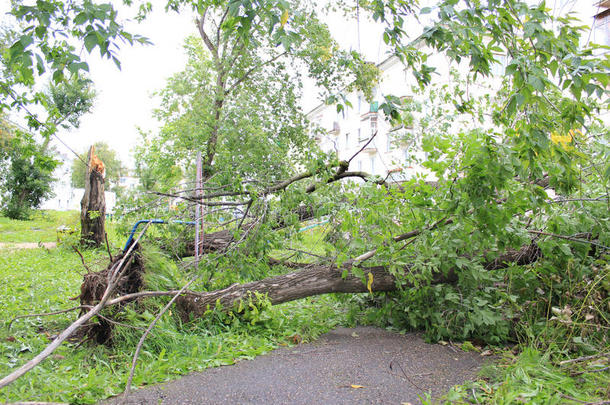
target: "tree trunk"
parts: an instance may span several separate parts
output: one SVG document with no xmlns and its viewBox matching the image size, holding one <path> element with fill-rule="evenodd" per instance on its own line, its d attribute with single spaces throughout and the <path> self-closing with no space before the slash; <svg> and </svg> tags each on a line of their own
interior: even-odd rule
<svg viewBox="0 0 610 405">
<path fill-rule="evenodd" d="M 251 297 L 253 293 L 264 294 L 272 304 L 278 304 L 302 298 L 329 293 L 361 293 L 369 291 L 369 286 L 360 278 L 353 275 L 351 271 L 354 261 L 348 261 L 339 267 L 331 264 L 314 264 L 286 263 L 285 266 L 301 269 L 295 272 L 243 284 L 234 284 L 224 289 L 205 293 L 191 292 L 176 299 L 176 305 L 184 321 L 203 316 L 208 309 L 213 309 L 218 302 L 223 308 L 229 309 L 240 300 L 246 300 Z M 537 244 L 533 243 L 518 250 L 511 250 L 484 265 L 488 270 L 505 268 L 510 262 L 522 265 L 536 261 L 540 256 L 540 251 Z M 366 280 L 370 279 L 368 273 L 372 275 L 371 291 L 378 292 L 393 291 L 397 289 L 396 280 L 387 270 L 386 266 L 360 267 Z M 455 283 L 457 279 L 456 271 L 451 271 L 447 274 L 436 274 L 432 280 L 432 284 L 447 283 Z M 344 279 L 342 275 L 346 269 L 348 273 Z M 402 285 L 402 288 L 414 286 Z M 280 264 L 275 260 L 273 264 Z"/>
<path fill-rule="evenodd" d="M 207 253 L 224 250 L 233 242 L 234 242 L 233 229 L 226 229 L 200 235 L 200 241 L 199 252 Z M 301 206 L 294 210 L 294 214 L 297 215 L 299 221 L 306 221 L 314 218 L 315 210 L 312 206 Z M 194 241 L 190 238 L 186 241 L 184 250 L 175 253 L 181 257 L 194 256 L 195 252 Z M 286 225 L 285 221 L 280 218 L 276 218 L 276 222 L 273 228 L 276 229 L 281 229 L 287 226 Z M 253 225 L 253 223 L 246 223 L 241 227 L 245 231 L 249 230 Z"/>
<path fill-rule="evenodd" d="M 92 146 L 89 151 L 88 160 L 88 167 L 86 168 L 85 185 L 85 192 L 81 201 L 81 243 L 85 245 L 98 247 L 102 246 L 105 239 L 105 205 L 104 182 L 104 168 L 103 163 L 94 155 L 94 147 Z"/>
<path fill-rule="evenodd" d="M 176 305 L 181 315 L 185 321 L 192 317 L 196 318 L 203 316 L 208 309 L 213 309 L 218 301 L 224 309 L 229 309 L 240 300 L 247 300 L 251 293 L 265 294 L 272 304 L 277 304 L 311 296 L 335 292 L 352 293 L 367 292 L 367 286 L 362 280 L 349 273 L 352 263 L 346 263 L 340 268 L 334 265 L 307 265 L 294 263 L 287 266 L 302 268 L 298 271 L 243 284 L 234 284 L 225 289 L 204 293 L 198 293 L 192 292 L 177 299 Z M 396 290 L 395 278 L 387 272 L 383 265 L 363 269 L 366 274 L 371 273 L 373 277 L 372 290 L 378 292 Z M 348 269 L 348 274 L 346 278 L 342 278 L 343 269 Z"/>
</svg>

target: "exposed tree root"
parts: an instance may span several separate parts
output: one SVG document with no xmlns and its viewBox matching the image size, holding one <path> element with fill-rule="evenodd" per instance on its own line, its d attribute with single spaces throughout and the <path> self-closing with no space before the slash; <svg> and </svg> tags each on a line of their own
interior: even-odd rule
<svg viewBox="0 0 610 405">
<path fill-rule="evenodd" d="M 125 256 L 124 252 L 114 257 L 105 270 L 88 273 L 83 276 L 83 281 L 81 285 L 81 291 L 79 298 L 81 305 L 91 305 L 97 303 L 102 297 L 107 287 L 108 283 L 109 274 L 114 268 L 116 263 L 120 262 Z M 123 295 L 133 293 L 141 290 L 143 286 L 143 273 L 144 269 L 141 258 L 138 244 L 130 255 L 124 265 L 124 270 L 120 278 L 117 280 L 116 295 Z"/>
<path fill-rule="evenodd" d="M 114 257 L 105 270 L 97 272 L 91 272 L 84 275 L 79 298 L 82 308 L 88 308 L 100 302 L 108 286 L 109 276 L 119 262 L 125 258 L 125 252 Z M 136 245 L 123 266 L 123 270 L 120 277 L 116 280 L 115 295 L 122 296 L 140 291 L 144 288 L 143 277 L 144 268 L 139 250 L 139 245 Z M 98 317 L 97 321 L 86 325 L 78 332 L 81 337 L 96 341 L 99 344 L 104 344 L 110 341 L 112 334 L 113 323 L 102 317 Z M 104 316 L 111 319 L 113 315 L 117 313 L 117 308 L 104 310 Z M 81 314 L 85 312 L 85 310 L 81 310 Z"/>
</svg>

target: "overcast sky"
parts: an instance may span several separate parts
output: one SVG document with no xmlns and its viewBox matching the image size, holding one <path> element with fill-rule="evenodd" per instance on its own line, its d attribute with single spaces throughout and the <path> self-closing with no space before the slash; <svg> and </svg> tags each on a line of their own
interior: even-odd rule
<svg viewBox="0 0 610 405">
<path fill-rule="evenodd" d="M 64 130 L 58 134 L 63 141 L 78 152 L 82 152 L 90 145 L 99 141 L 106 142 L 119 153 L 122 161 L 132 167 L 131 151 L 139 139 L 137 127 L 147 130 L 155 130 L 160 124 L 153 119 L 151 112 L 158 104 L 152 96 L 153 92 L 162 88 L 170 75 L 181 70 L 186 60 L 182 46 L 185 36 L 196 34 L 193 15 L 187 12 L 180 14 L 174 12 L 165 13 L 162 7 L 158 7 L 142 24 L 132 23 L 127 25 L 127 31 L 143 35 L 150 39 L 153 45 L 147 46 L 130 46 L 125 44 L 118 55 L 123 67 L 119 71 L 111 61 L 101 59 L 95 55 L 87 56 L 90 67 L 90 72 L 98 94 L 92 113 L 83 116 L 80 128 L 68 131 Z M 378 63 L 387 57 L 387 50 L 382 41 L 382 27 L 362 17 L 360 23 L 360 49 L 368 60 Z M 337 41 L 344 49 L 358 49 L 358 25 L 354 19 L 348 20 L 337 14 L 323 17 Z M 321 101 L 316 99 L 317 91 L 306 87 L 302 106 L 307 111 Z M 574 9 L 577 4 L 591 6 L 590 0 L 559 0 L 555 7 Z M 121 2 L 116 1 L 120 16 L 127 17 L 135 11 L 125 9 Z M 74 156 L 64 147 L 55 141 L 57 148 L 71 160 Z M 0 4 L 0 10 L 7 6 Z"/>
<path fill-rule="evenodd" d="M 78 152 L 82 152 L 90 145 L 99 141 L 106 142 L 119 153 L 122 161 L 131 167 L 133 163 L 132 150 L 139 140 L 138 127 L 147 130 L 155 130 L 160 125 L 152 116 L 151 112 L 158 104 L 158 100 L 152 97 L 153 92 L 162 88 L 167 78 L 182 69 L 186 61 L 182 46 L 185 36 L 197 34 L 193 15 L 189 13 L 165 13 L 162 8 L 158 8 L 141 24 L 133 23 L 127 26 L 128 31 L 146 36 L 154 44 L 149 46 L 134 46 L 124 45 L 119 54 L 122 66 L 121 71 L 110 61 L 101 59 L 95 55 L 86 57 L 90 65 L 90 70 L 98 95 L 92 112 L 82 117 L 80 128 L 69 130 L 62 130 L 58 135 L 63 141 Z M 362 18 L 360 24 L 361 48 L 369 60 L 377 62 L 386 58 L 385 48 L 380 48 L 382 27 Z M 340 45 L 347 49 L 357 49 L 357 25 L 355 21 L 347 21 L 338 15 L 327 18 L 327 23 Z M 306 88 L 303 103 L 304 110 L 312 109 L 320 100 L 316 100 L 317 90 Z M 73 155 L 63 146 L 55 141 L 56 148 L 71 159 Z"/>
</svg>

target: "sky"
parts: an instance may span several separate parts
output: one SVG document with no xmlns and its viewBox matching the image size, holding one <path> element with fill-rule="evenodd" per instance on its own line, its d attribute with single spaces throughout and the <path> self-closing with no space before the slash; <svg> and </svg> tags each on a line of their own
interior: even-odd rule
<svg viewBox="0 0 610 405">
<path fill-rule="evenodd" d="M 86 57 L 90 67 L 90 73 L 98 94 L 92 112 L 82 117 L 81 124 L 78 129 L 62 130 L 57 135 L 76 152 L 83 152 L 92 144 L 99 141 L 105 142 L 118 152 L 121 159 L 128 167 L 133 167 L 132 150 L 140 140 L 138 129 L 153 131 L 161 125 L 152 117 L 152 110 L 159 104 L 152 94 L 163 87 L 167 78 L 182 69 L 186 61 L 182 46 L 184 37 L 197 34 L 193 15 L 187 11 L 180 14 L 174 12 L 166 13 L 162 7 L 157 7 L 145 21 L 139 24 L 134 21 L 126 25 L 127 31 L 146 36 L 154 45 L 146 46 L 125 44 L 118 54 L 123 67 L 119 71 L 110 60 L 102 60 L 94 54 Z M 387 57 L 387 50 L 382 41 L 383 27 L 361 16 L 359 26 L 354 19 L 348 21 L 340 13 L 320 16 L 328 25 L 337 42 L 345 49 L 358 49 L 358 28 L 360 32 L 360 50 L 368 60 L 378 63 Z M 308 111 L 320 102 L 317 98 L 317 90 L 306 84 L 302 104 L 304 110 Z M 584 5 L 589 0 L 557 0 L 555 6 L 564 5 L 573 10 L 577 4 Z M 131 15 L 135 11 L 127 9 L 120 1 L 115 1 L 120 17 Z M 57 150 L 71 159 L 75 156 L 55 140 Z"/>
<path fill-rule="evenodd" d="M 183 67 L 186 61 L 182 46 L 184 38 L 194 32 L 195 26 L 191 15 L 173 13 L 167 14 L 159 10 L 154 12 L 141 24 L 133 23 L 127 25 L 127 31 L 147 37 L 153 44 L 149 46 L 124 44 L 118 54 L 121 65 L 120 71 L 111 60 L 102 59 L 95 53 L 87 58 L 90 68 L 90 74 L 95 86 L 97 95 L 92 112 L 82 117 L 79 128 L 59 131 L 58 135 L 65 143 L 78 152 L 86 150 L 90 144 L 101 141 L 108 143 L 118 154 L 125 164 L 132 166 L 131 151 L 139 140 L 138 127 L 144 130 L 153 130 L 159 126 L 151 113 L 157 104 L 152 94 L 163 87 L 166 79 Z M 71 160 L 74 156 L 64 147 L 55 141 L 58 150 L 69 155 Z"/>
<path fill-rule="evenodd" d="M 92 144 L 99 141 L 106 142 L 117 151 L 122 161 L 129 167 L 133 167 L 133 158 L 132 151 L 140 139 L 138 128 L 147 131 L 153 131 L 161 125 L 152 116 L 152 111 L 159 103 L 152 93 L 164 87 L 166 79 L 183 68 L 186 61 L 182 46 L 184 39 L 189 35 L 197 35 L 193 14 L 187 12 L 180 14 L 174 12 L 167 14 L 161 7 L 156 10 L 141 24 L 133 23 L 126 26 L 128 32 L 136 33 L 146 36 L 154 45 L 146 46 L 125 44 L 119 53 L 122 67 L 120 71 L 110 60 L 102 60 L 96 55 L 86 56 L 90 66 L 90 73 L 98 94 L 92 112 L 82 117 L 80 128 L 59 131 L 58 136 L 76 152 L 83 152 Z M 360 28 L 360 48 L 369 60 L 378 62 L 386 57 L 385 51 L 380 50 L 382 27 L 361 17 Z M 340 45 L 346 49 L 358 49 L 357 39 L 358 25 L 355 20 L 349 21 L 338 15 L 330 15 L 325 17 L 331 31 Z M 303 107 L 306 112 L 319 103 L 316 89 L 310 87 L 304 90 Z M 74 155 L 58 142 L 54 141 L 57 150 L 72 160 Z M 123 10 L 121 5 L 117 5 L 120 15 Z"/>
</svg>

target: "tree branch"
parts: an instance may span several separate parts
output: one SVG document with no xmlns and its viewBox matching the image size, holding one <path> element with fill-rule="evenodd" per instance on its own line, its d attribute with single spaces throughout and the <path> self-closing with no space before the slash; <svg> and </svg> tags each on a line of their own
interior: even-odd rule
<svg viewBox="0 0 610 405">
<path fill-rule="evenodd" d="M 605 250 L 610 250 L 610 247 L 600 244 L 596 242 L 578 238 L 570 236 L 562 235 L 546 232 L 535 230 L 526 230 L 530 233 L 552 237 L 566 240 L 581 243 L 590 244 Z"/>
<path fill-rule="evenodd" d="M 136 246 L 150 224 L 149 222 L 143 229 L 138 237 L 115 268 L 110 274 L 107 286 L 105 290 L 102 298 L 99 303 L 89 310 L 90 311 L 80 317 L 67 328 L 60 333 L 45 349 L 25 364 L 0 380 L 0 388 L 7 386 L 31 370 L 48 357 L 67 339 L 83 325 L 100 312 L 106 305 L 110 297 L 116 286 L 116 282 L 123 268 L 126 258 L 131 255 L 135 246 Z"/>
<path fill-rule="evenodd" d="M 246 72 L 230 86 L 225 90 L 225 95 L 229 95 L 237 86 L 247 79 L 248 79 L 251 74 L 257 70 L 273 62 L 283 56 L 287 54 L 287 51 L 283 51 L 285 52 L 279 54 L 272 58 L 262 63 L 251 68 Z"/>
</svg>

